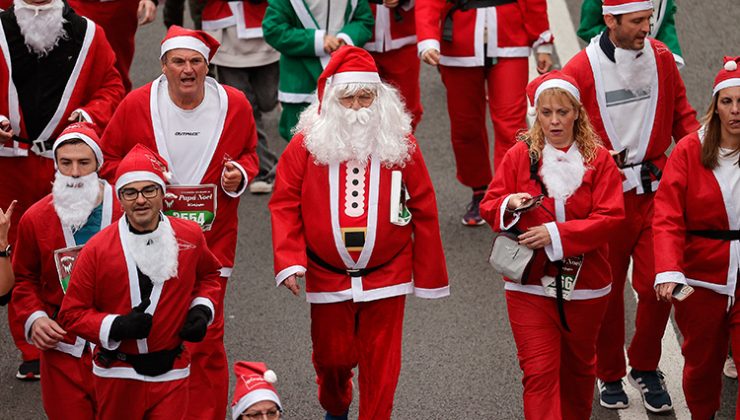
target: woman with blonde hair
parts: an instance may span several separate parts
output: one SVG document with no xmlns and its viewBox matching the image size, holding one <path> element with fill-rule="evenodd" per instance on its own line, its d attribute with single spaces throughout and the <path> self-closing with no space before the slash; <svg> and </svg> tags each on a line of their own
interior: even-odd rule
<svg viewBox="0 0 740 420">
<path fill-rule="evenodd" d="M 726 57 L 724 66 L 716 76 L 711 104 L 703 120 L 703 128 L 679 141 L 668 160 L 656 197 L 653 224 L 656 274 L 655 287 L 658 299 L 674 303 L 676 322 L 683 336 L 682 353 L 685 359 L 683 375 L 683 389 L 692 418 L 700 420 L 713 418 L 720 405 L 723 365 L 729 341 L 733 348 L 733 358 L 736 364 L 740 361 L 740 306 L 737 304 L 740 261 L 740 84 L 739 57 Z M 735 418 L 740 418 L 740 405 L 737 405 Z"/>
<path fill-rule="evenodd" d="M 481 214 L 495 232 L 503 232 L 515 241 L 507 248 L 515 259 L 534 251 L 523 275 L 513 274 L 509 267 L 497 268 L 504 276 L 508 312 L 520 366 L 523 372 L 525 419 L 590 419 L 595 378 L 596 340 L 611 288 L 611 277 L 607 256 L 607 240 L 624 217 L 623 200 L 619 171 L 609 153 L 600 143 L 579 100 L 580 96 L 575 80 L 555 70 L 532 81 L 527 88 L 528 96 L 536 108 L 536 119 L 531 129 L 520 136 L 518 143 L 507 152 L 481 204 Z M 491 264 L 500 263 L 495 242 Z"/>
</svg>

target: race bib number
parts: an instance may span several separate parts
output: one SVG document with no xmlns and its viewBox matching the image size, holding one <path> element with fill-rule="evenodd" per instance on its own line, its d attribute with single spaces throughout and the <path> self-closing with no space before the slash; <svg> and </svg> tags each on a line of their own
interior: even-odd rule
<svg viewBox="0 0 740 420">
<path fill-rule="evenodd" d="M 187 186 L 180 185 L 174 186 L 168 186 L 164 199 L 164 206 L 163 211 L 165 215 L 179 218 L 196 222 L 200 225 L 203 231 L 209 231 L 215 219 L 217 206 L 216 199 L 216 185 L 210 184 L 205 185 Z"/>
<path fill-rule="evenodd" d="M 59 281 L 63 291 L 66 295 L 72 271 L 77 258 L 83 246 L 76 246 L 74 247 L 65 248 L 54 251 L 54 258 Z"/>
<path fill-rule="evenodd" d="M 562 293 L 563 299 L 567 301 L 571 300 L 571 294 L 575 288 L 583 261 L 583 255 L 563 259 L 563 267 L 561 272 L 562 286 Z M 546 294 L 551 297 L 557 297 L 556 286 L 556 279 L 551 277 L 543 277 L 542 282 Z"/>
</svg>

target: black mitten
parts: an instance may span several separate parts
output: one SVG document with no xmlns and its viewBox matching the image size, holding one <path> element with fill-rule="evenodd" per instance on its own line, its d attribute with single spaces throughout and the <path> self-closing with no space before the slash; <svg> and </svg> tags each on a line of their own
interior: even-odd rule
<svg viewBox="0 0 740 420">
<path fill-rule="evenodd" d="M 116 317 L 112 323 L 109 336 L 111 340 L 118 341 L 125 339 L 141 339 L 145 338 L 149 335 L 152 325 L 152 315 L 144 312 L 150 302 L 147 298 L 141 304 L 134 308 L 127 314 Z"/>
<path fill-rule="evenodd" d="M 206 334 L 208 322 L 212 315 L 210 308 L 205 305 L 196 305 L 189 310 L 184 324 L 179 334 L 180 338 L 186 341 L 193 342 L 199 342 L 203 340 Z"/>
</svg>

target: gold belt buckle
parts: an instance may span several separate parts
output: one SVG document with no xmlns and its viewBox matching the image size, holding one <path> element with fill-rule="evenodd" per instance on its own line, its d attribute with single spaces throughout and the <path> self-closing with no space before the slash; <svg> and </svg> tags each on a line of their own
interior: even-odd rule
<svg viewBox="0 0 740 420">
<path fill-rule="evenodd" d="M 366 227 L 349 227 L 345 228 L 341 228 L 342 237 L 346 248 L 349 252 L 362 251 L 364 246 L 367 229 Z"/>
</svg>

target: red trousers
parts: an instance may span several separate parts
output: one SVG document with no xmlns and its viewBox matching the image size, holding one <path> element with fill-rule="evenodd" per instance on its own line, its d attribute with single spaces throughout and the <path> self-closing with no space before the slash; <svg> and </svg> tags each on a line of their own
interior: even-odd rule
<svg viewBox="0 0 740 420">
<path fill-rule="evenodd" d="M 510 323 L 517 348 L 517 355 L 523 374 L 524 393 L 523 397 L 524 415 L 527 420 L 542 419 L 588 420 L 591 414 L 594 384 L 595 384 L 596 342 L 598 333 L 609 297 L 565 302 L 564 304 L 567 321 L 571 332 L 563 330 L 558 313 L 555 299 L 520 292 L 506 291 L 506 297 Z"/>
<path fill-rule="evenodd" d="M 402 47 L 402 48 L 381 53 L 371 53 L 377 65 L 381 78 L 386 82 L 391 84 L 398 89 L 405 103 L 407 109 L 412 115 L 412 127 L 414 131 L 421 120 L 423 110 L 420 95 L 420 84 L 419 80 L 420 68 L 420 61 L 417 56 L 417 49 L 415 44 Z"/>
<path fill-rule="evenodd" d="M 6 174 L 6 181 L 0 182 L 0 207 L 5 211 L 13 200 L 17 200 L 18 202 L 11 218 L 11 225 L 9 233 L 9 242 L 14 243 L 16 236 L 16 230 L 20 219 L 24 212 L 33 204 L 51 192 L 51 188 L 54 177 L 54 167 L 53 160 L 30 153 L 28 157 L 0 157 L 0 166 L 2 174 Z M 24 330 L 25 319 L 21 320 L 16 315 L 14 306 L 11 302 L 8 306 L 8 316 L 10 331 L 16 346 L 21 352 L 23 361 L 39 360 L 39 353 L 38 349 L 26 341 Z"/>
<path fill-rule="evenodd" d="M 719 294 L 704 288 L 696 287 L 694 293 L 682 302 L 674 302 L 676 322 L 684 339 L 682 346 L 682 353 L 684 357 L 683 388 L 688 407 L 694 420 L 706 420 L 719 410 L 722 385 L 722 373 L 724 361 L 727 354 L 728 340 L 732 341 L 733 357 L 736 365 L 740 366 L 740 305 L 736 303 L 728 310 L 728 296 Z M 736 404 L 735 418 L 740 418 L 740 404 Z M 740 402 L 740 389 L 736 400 Z M 736 299 L 740 294 L 736 288 Z"/>
<path fill-rule="evenodd" d="M 105 378 L 94 376 L 95 395 L 98 401 L 98 415 L 100 420 L 180 420 L 185 418 L 189 397 L 187 385 L 188 378 L 171 381 L 159 382 L 147 382 L 130 379 Z M 205 402 L 204 398 L 198 399 Z"/>
<path fill-rule="evenodd" d="M 139 1 L 129 0 L 101 1 L 93 0 L 67 0 L 77 14 L 90 18 L 103 29 L 116 57 L 116 68 L 121 75 L 126 92 L 131 91 L 132 85 L 129 75 L 129 71 L 132 63 L 135 49 L 135 35 L 138 25 L 137 10 Z"/>
<path fill-rule="evenodd" d="M 356 303 L 349 301 L 335 303 L 311 305 L 311 332 L 313 347 L 313 362 L 317 375 L 319 403 L 331 415 L 340 415 L 348 411 L 352 398 L 352 368 L 359 366 L 359 420 L 382 420 L 391 418 L 392 406 L 401 366 L 401 345 L 405 295 L 370 302 Z"/>
<path fill-rule="evenodd" d="M 95 420 L 96 403 L 94 393 L 91 354 L 89 350 L 84 352 L 81 358 L 77 358 L 68 354 L 54 350 L 42 351 L 40 356 L 41 384 L 42 399 L 45 412 L 49 420 L 64 420 L 68 419 L 83 420 Z"/>
<path fill-rule="evenodd" d="M 597 349 L 597 378 L 607 382 L 619 380 L 626 375 L 626 364 L 624 356 L 625 327 L 624 306 L 624 289 L 631 256 L 633 261 L 632 286 L 638 295 L 635 333 L 628 349 L 628 355 L 631 367 L 638 370 L 652 371 L 657 369 L 661 357 L 662 339 L 670 314 L 671 304 L 656 300 L 654 286 L 655 279 L 652 236 L 653 194 L 638 195 L 633 191 L 624 194 L 624 200 L 626 216 L 618 235 L 614 235 L 609 241 L 609 261 L 613 277 L 612 290 L 604 321 L 604 327 L 600 333 Z"/>
<path fill-rule="evenodd" d="M 492 178 L 486 118 L 486 101 L 492 120 L 495 140 L 494 149 L 494 167 L 498 167 L 507 150 L 515 144 L 516 132 L 527 128 L 525 117 L 527 108 L 525 90 L 528 80 L 528 62 L 526 58 L 500 58 L 498 63 L 489 68 L 483 67 L 461 67 L 439 66 L 443 82 L 447 91 L 447 107 L 450 120 L 452 145 L 456 160 L 457 178 L 463 185 L 473 188 L 487 186 Z"/>
<path fill-rule="evenodd" d="M 228 404 L 229 369 L 223 340 L 224 334 L 224 301 L 227 278 L 219 277 L 222 286 L 213 323 L 209 326 L 204 340 L 199 343 L 185 343 L 191 355 L 190 377 L 188 386 L 190 395 L 197 396 L 190 401 L 185 418 L 196 420 L 221 420 L 225 418 Z"/>
</svg>

